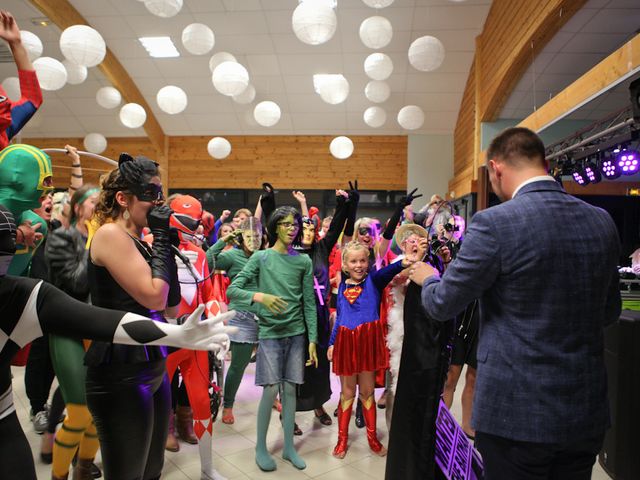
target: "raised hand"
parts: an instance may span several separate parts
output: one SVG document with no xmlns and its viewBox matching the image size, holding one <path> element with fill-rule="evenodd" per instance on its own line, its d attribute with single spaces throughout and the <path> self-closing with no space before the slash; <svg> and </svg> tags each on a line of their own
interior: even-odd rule
<svg viewBox="0 0 640 480">
<path fill-rule="evenodd" d="M 419 189 L 415 188 L 405 196 L 401 197 L 400 202 L 401 203 L 403 207 L 410 205 L 414 200 L 423 196 L 422 194 L 414 195 L 417 190 Z"/>
<path fill-rule="evenodd" d="M 7 12 L 9 11 L 0 10 L 0 38 L 11 44 L 12 43 L 17 42 L 21 40 L 21 35 L 17 23 L 11 13 Z"/>
<path fill-rule="evenodd" d="M 305 194 L 301 191 L 293 191 L 292 194 L 295 199 L 300 203 L 306 203 L 306 198 Z"/>
<path fill-rule="evenodd" d="M 351 201 L 355 203 L 359 203 L 360 195 L 358 189 L 358 180 L 356 179 L 353 183 L 349 180 L 349 189 L 348 194 Z"/>
</svg>

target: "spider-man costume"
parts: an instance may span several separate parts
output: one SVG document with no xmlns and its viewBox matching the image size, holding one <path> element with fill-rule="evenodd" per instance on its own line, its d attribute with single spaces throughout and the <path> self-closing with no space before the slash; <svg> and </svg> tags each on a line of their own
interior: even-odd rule
<svg viewBox="0 0 640 480">
<path fill-rule="evenodd" d="M 19 132 L 35 113 L 42 103 L 43 99 L 39 83 L 35 71 L 18 70 L 21 95 L 21 99 L 13 103 L 8 97 L 4 89 L 0 85 L 0 149 L 4 148 L 8 145 L 10 140 Z"/>
</svg>

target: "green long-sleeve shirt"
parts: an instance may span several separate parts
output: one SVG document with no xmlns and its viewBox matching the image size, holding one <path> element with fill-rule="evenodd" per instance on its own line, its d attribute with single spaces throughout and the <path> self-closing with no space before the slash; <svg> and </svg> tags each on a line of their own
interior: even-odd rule
<svg viewBox="0 0 640 480">
<path fill-rule="evenodd" d="M 209 266 L 211 272 L 214 269 L 226 271 L 228 276 L 231 281 L 240 273 L 249 260 L 249 258 L 243 250 L 238 248 L 224 249 L 227 243 L 221 239 L 206 251 L 206 256 Z M 230 301 L 228 307 L 231 310 L 249 311 L 258 314 L 257 304 L 244 305 L 229 298 Z M 257 279 L 249 279 L 244 288 L 247 291 L 254 293 L 258 291 Z"/>
<path fill-rule="evenodd" d="M 257 304 L 257 311 L 259 318 L 259 339 L 283 338 L 306 333 L 310 342 L 317 343 L 317 319 L 311 258 L 306 255 L 295 254 L 281 254 L 271 248 L 253 254 L 243 269 L 234 279 L 227 291 L 227 296 L 242 310 L 252 303 L 254 292 L 247 288 L 251 281 L 257 280 L 259 292 L 278 296 L 288 303 L 282 314 L 272 313 L 261 304 Z"/>
</svg>

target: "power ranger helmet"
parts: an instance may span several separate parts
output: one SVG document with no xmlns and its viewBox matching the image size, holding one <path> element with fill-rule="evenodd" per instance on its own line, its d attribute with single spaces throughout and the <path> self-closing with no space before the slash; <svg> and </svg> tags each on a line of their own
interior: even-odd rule
<svg viewBox="0 0 640 480">
<path fill-rule="evenodd" d="M 170 219 L 170 227 L 174 228 L 178 231 L 178 235 L 181 243 L 193 243 L 196 238 L 198 228 L 201 223 L 203 210 L 200 202 L 194 197 L 187 195 L 180 195 L 171 200 L 170 207 L 173 212 Z"/>
</svg>

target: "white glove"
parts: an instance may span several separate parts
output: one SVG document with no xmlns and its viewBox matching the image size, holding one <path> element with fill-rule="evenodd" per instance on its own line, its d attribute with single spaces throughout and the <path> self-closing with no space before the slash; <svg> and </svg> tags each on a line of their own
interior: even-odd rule
<svg viewBox="0 0 640 480">
<path fill-rule="evenodd" d="M 201 304 L 186 320 L 182 325 L 176 325 L 158 322 L 130 313 L 125 314 L 115 332 L 113 342 L 134 345 L 144 344 L 151 345 L 161 345 L 194 350 L 210 350 L 218 353 L 219 358 L 224 357 L 230 345 L 228 334 L 236 332 L 238 328 L 223 325 L 236 314 L 234 310 L 202 321 L 200 319 L 205 307 Z M 150 322 L 142 335 L 138 334 L 135 339 L 127 333 L 127 323 Z M 141 341 L 146 336 L 150 340 Z"/>
</svg>

